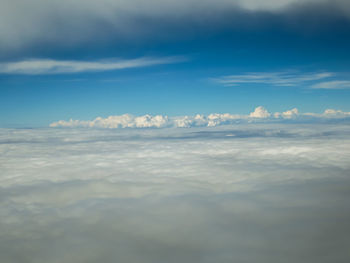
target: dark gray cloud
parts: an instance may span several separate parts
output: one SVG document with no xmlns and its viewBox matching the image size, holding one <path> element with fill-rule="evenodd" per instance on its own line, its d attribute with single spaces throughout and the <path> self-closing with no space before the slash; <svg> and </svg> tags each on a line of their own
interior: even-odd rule
<svg viewBox="0 0 350 263">
<path fill-rule="evenodd" d="M 1 169 L 0 206 L 0 262 L 46 262 L 188 262 L 318 262 L 347 262 L 349 258 L 349 244 L 350 217 L 348 201 L 350 197 L 350 167 L 349 126 L 314 124 L 303 125 L 261 124 L 208 128 L 135 130 L 75 129 L 0 129 L 0 162 Z"/>
<path fill-rule="evenodd" d="M 348 1 L 344 0 L 332 1 L 320 0 L 307 0 L 259 1 L 255 0 L 245 1 L 240 0 L 200 1 L 196 0 L 184 1 L 162 1 L 154 0 L 145 2 L 140 0 L 126 1 L 103 0 L 99 1 L 90 0 L 86 1 L 60 1 L 56 0 L 50 1 L 39 0 L 25 1 L 18 0 L 14 1 L 2 0 L 0 14 L 0 49 L 4 52 L 20 52 L 38 47 L 44 50 L 49 50 L 54 47 L 69 48 L 92 42 L 96 44 L 111 41 L 115 43 L 132 42 L 154 38 L 156 35 L 158 39 L 171 38 L 175 35 L 180 35 L 189 30 L 194 32 L 201 28 L 206 30 L 230 27 L 241 29 L 245 27 L 258 26 L 268 23 L 284 24 L 289 27 L 297 26 L 298 30 L 307 28 L 316 29 L 318 23 L 322 29 L 330 21 L 340 19 L 348 20 L 350 16 L 350 9 Z"/>
</svg>

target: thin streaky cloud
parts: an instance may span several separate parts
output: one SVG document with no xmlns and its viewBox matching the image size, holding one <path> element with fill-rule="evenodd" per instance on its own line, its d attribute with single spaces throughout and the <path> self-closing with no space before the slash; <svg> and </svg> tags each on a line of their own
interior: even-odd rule
<svg viewBox="0 0 350 263">
<path fill-rule="evenodd" d="M 131 68 L 144 67 L 165 64 L 169 64 L 183 62 L 187 60 L 187 58 L 178 56 L 179 57 L 144 57 L 133 59 L 128 59 L 124 60 L 120 59 L 107 60 L 89 61 L 65 60 L 43 59 L 33 59 L 14 62 L 0 63 L 0 73 L 5 74 L 25 74 L 29 75 L 48 74 L 82 73 L 83 72 L 96 72 L 116 70 Z"/>
<path fill-rule="evenodd" d="M 335 76 L 335 74 L 331 72 L 322 72 L 305 74 L 285 72 L 264 72 L 260 73 L 250 73 L 238 75 L 228 75 L 213 79 L 215 81 L 226 86 L 234 86 L 240 84 L 254 83 L 267 84 L 275 86 L 295 86 L 303 84 L 307 84 L 309 82 L 317 81 L 329 78 Z"/>
<path fill-rule="evenodd" d="M 311 88 L 316 89 L 350 89 L 350 81 L 328 81 L 326 82 L 321 82 L 311 86 Z"/>
</svg>

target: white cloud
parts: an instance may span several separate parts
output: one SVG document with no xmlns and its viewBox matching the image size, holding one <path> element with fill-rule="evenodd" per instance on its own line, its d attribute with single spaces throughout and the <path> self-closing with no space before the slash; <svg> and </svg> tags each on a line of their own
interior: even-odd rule
<svg viewBox="0 0 350 263">
<path fill-rule="evenodd" d="M 233 115 L 228 113 L 224 114 L 219 114 L 215 113 L 217 114 L 212 114 L 208 115 L 207 120 L 207 126 L 217 126 L 223 124 L 232 123 L 230 122 L 244 118 L 246 117 L 238 115 Z"/>
<path fill-rule="evenodd" d="M 297 118 L 299 116 L 299 112 L 297 108 L 293 108 L 293 109 L 280 113 L 278 112 L 274 113 L 274 117 L 276 118 L 293 119 Z"/>
<path fill-rule="evenodd" d="M 326 72 L 314 73 L 303 74 L 296 72 L 291 72 L 285 71 L 287 72 L 270 72 L 250 73 L 239 75 L 229 75 L 214 79 L 216 81 L 226 86 L 236 86 L 240 84 L 251 83 L 267 84 L 275 86 L 294 86 L 305 85 L 311 82 L 333 77 L 335 74 L 330 72 Z"/>
<path fill-rule="evenodd" d="M 92 72 L 116 70 L 131 68 L 152 66 L 156 65 L 176 63 L 185 61 L 185 57 L 167 57 L 159 58 L 143 57 L 139 58 L 126 60 L 110 60 L 88 61 L 78 61 L 60 60 L 38 59 L 27 60 L 14 62 L 0 63 L 0 73 L 11 74 L 28 74 L 32 75 L 39 74 L 54 74 L 71 73 Z"/>
<path fill-rule="evenodd" d="M 340 110 L 328 109 L 324 111 L 323 115 L 326 116 L 331 116 L 329 117 L 333 116 L 340 117 L 338 116 L 345 117 L 350 116 L 350 112 L 344 112 Z"/>
<path fill-rule="evenodd" d="M 350 89 L 350 80 L 341 80 L 339 76 L 335 73 L 331 72 L 316 72 L 304 73 L 289 71 L 282 72 L 267 72 L 251 73 L 236 75 L 229 75 L 211 79 L 216 82 L 225 86 L 237 86 L 247 84 L 258 84 L 276 86 L 297 87 L 301 87 L 315 89 Z"/>
<path fill-rule="evenodd" d="M 311 88 L 316 89 L 350 89 L 350 81 L 345 81 L 335 80 L 337 81 L 332 81 L 322 82 L 312 85 Z"/>
<path fill-rule="evenodd" d="M 61 120 L 57 122 L 50 124 L 50 127 L 85 127 L 108 128 L 159 128 L 164 127 L 168 125 L 168 117 L 159 115 L 153 116 L 147 115 L 136 117 L 129 114 L 126 114 L 118 116 L 110 116 L 106 118 L 97 117 L 94 121 L 84 121 L 74 120 L 70 119 L 69 121 L 65 121 Z"/>
<path fill-rule="evenodd" d="M 301 115 L 304 117 L 309 117 L 318 119 L 329 120 L 344 119 L 348 119 L 350 116 L 350 112 L 345 112 L 341 110 L 330 109 L 326 109 L 323 113 L 320 114 L 316 113 L 305 113 Z"/>
<path fill-rule="evenodd" d="M 237 261 L 258 263 L 283 262 L 319 262 L 326 263 L 325 258 L 338 262 L 348 262 L 348 233 L 350 218 L 348 207 L 349 198 L 350 144 L 350 125 L 327 125 L 263 124 L 259 123 L 216 127 L 212 128 L 111 130 L 107 129 L 0 129 L 0 237 L 0 262 L 43 262 L 47 263 L 96 262 L 192 263 L 231 262 Z M 124 124 L 128 117 L 124 116 L 119 122 Z M 140 123 L 151 122 L 146 116 Z M 192 118 L 198 120 L 205 118 L 199 115 Z"/>
<path fill-rule="evenodd" d="M 174 123 L 175 127 L 184 128 L 191 127 L 195 124 L 195 120 L 192 118 L 188 116 L 184 116 L 182 117 L 178 117 L 174 119 Z M 205 119 L 203 119 L 204 123 L 206 122 Z"/>
<path fill-rule="evenodd" d="M 154 127 L 159 128 L 164 127 L 168 124 L 168 120 L 167 116 L 165 116 L 157 115 L 153 117 L 149 115 L 144 115 L 146 116 L 137 117 L 134 119 L 135 123 L 135 127 L 142 128 L 150 127 Z"/>
<path fill-rule="evenodd" d="M 251 112 L 249 116 L 253 118 L 266 118 L 270 117 L 271 114 L 264 108 L 264 107 L 260 106 L 258 107 L 253 111 L 255 112 Z"/>
<path fill-rule="evenodd" d="M 235 2 L 238 2 L 240 6 L 246 9 L 253 11 L 260 10 L 264 10 L 272 12 L 277 12 L 282 10 L 287 7 L 297 4 L 318 3 L 318 4 L 323 3 L 324 3 L 328 0 L 275 0 L 267 0 L 263 1 L 255 0 L 238 0 Z"/>
<path fill-rule="evenodd" d="M 350 118 L 350 112 L 345 112 L 340 110 L 328 109 L 322 114 L 314 113 L 300 113 L 298 109 L 294 108 L 281 113 L 279 111 L 272 114 L 262 106 L 260 106 L 248 115 L 242 115 L 225 113 L 225 114 L 212 113 L 207 116 L 198 114 L 194 116 L 184 116 L 170 117 L 161 115 L 151 116 L 152 115 L 134 116 L 129 114 L 110 116 L 106 118 L 98 117 L 92 121 L 84 120 L 71 120 L 67 121 L 61 120 L 51 123 L 49 127 L 68 127 L 72 128 L 77 127 L 104 128 L 165 128 L 172 127 L 179 128 L 202 127 L 214 127 L 224 125 L 228 125 L 245 122 L 252 122 L 256 121 L 261 122 L 275 122 L 280 120 L 301 121 L 308 121 L 310 122 L 322 120 L 322 121 L 327 120 L 346 119 Z"/>
<path fill-rule="evenodd" d="M 206 116 L 198 114 L 194 116 L 183 116 L 171 117 L 159 115 L 155 116 L 148 115 L 140 116 L 135 116 L 127 114 L 116 116 L 110 116 L 106 118 L 97 117 L 95 120 L 89 121 L 71 120 L 67 121 L 61 120 L 50 124 L 50 127 L 84 127 L 107 128 L 153 128 L 176 127 L 181 128 L 196 127 L 200 127 L 204 126 L 213 127 L 226 124 L 232 124 L 239 120 L 245 120 L 250 116 L 238 115 L 213 113 Z M 258 107 L 255 114 L 252 113 L 250 117 L 254 118 L 262 118 L 266 112 Z"/>
</svg>

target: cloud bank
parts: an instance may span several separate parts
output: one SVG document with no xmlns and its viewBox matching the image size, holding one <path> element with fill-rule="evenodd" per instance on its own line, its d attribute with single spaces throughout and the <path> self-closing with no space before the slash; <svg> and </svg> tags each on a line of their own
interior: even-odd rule
<svg viewBox="0 0 350 263">
<path fill-rule="evenodd" d="M 174 127 L 178 128 L 201 127 L 213 127 L 223 125 L 227 125 L 245 122 L 266 122 L 291 121 L 311 122 L 344 121 L 348 121 L 350 118 L 350 112 L 344 112 L 340 110 L 328 109 L 321 114 L 311 113 L 301 113 L 295 108 L 281 113 L 277 112 L 272 114 L 262 106 L 260 106 L 248 115 L 228 114 L 230 113 L 222 114 L 217 113 L 207 115 L 207 116 L 198 114 L 194 116 L 187 116 L 171 117 L 160 115 L 153 116 L 149 115 L 139 116 L 135 116 L 127 114 L 116 116 L 110 116 L 106 118 L 98 117 L 92 121 L 76 120 L 71 119 L 68 121 L 61 120 L 50 124 L 50 127 L 75 127 L 98 128 L 159 128 Z"/>
<path fill-rule="evenodd" d="M 278 1 L 272 0 L 267 1 L 251 0 L 221 0 L 217 1 L 205 0 L 182 0 L 178 1 L 166 0 L 151 0 L 146 2 L 141 0 L 102 0 L 97 2 L 93 0 L 55 0 L 49 1 L 42 0 L 22 1 L 2 0 L 0 15 L 0 50 L 4 51 L 19 50 L 34 47 L 44 47 L 48 44 L 55 46 L 75 46 L 92 41 L 97 42 L 115 38 L 121 40 L 149 38 L 152 33 L 159 30 L 164 30 L 163 26 L 180 25 L 185 28 L 189 25 L 203 25 L 211 24 L 226 25 L 229 18 L 251 15 L 253 19 L 257 18 L 256 13 L 276 15 L 280 18 L 285 16 L 287 20 L 299 21 L 294 17 L 303 12 L 307 18 L 310 12 L 315 13 L 317 17 L 322 16 L 322 21 L 332 16 L 350 18 L 350 6 L 348 0 L 282 0 Z M 314 19 L 314 25 L 320 23 L 321 19 Z M 242 21 L 237 22 L 232 24 L 242 25 Z M 249 19 L 243 23 L 250 24 Z"/>
<path fill-rule="evenodd" d="M 348 262 L 350 241 L 348 233 L 350 218 L 349 208 L 350 188 L 350 125 L 306 124 L 302 125 L 286 124 L 253 124 L 204 128 L 174 129 L 92 129 L 0 129 L 0 237 L 0 261 L 4 263 L 26 263 L 116 262 L 173 263 L 177 262 L 230 263 L 235 261 L 257 263 L 286 262 L 315 263 Z"/>
</svg>

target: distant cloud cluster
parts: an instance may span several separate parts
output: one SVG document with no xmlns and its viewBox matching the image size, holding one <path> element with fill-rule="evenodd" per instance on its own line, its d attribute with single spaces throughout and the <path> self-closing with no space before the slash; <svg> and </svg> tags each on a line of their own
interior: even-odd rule
<svg viewBox="0 0 350 263">
<path fill-rule="evenodd" d="M 160 115 L 150 116 L 152 115 L 136 116 L 128 114 L 114 116 L 110 116 L 106 118 L 98 117 L 95 119 L 90 121 L 80 120 L 71 120 L 67 121 L 61 120 L 50 124 L 50 127 L 78 127 L 101 128 L 157 128 L 174 127 L 178 128 L 199 127 L 213 127 L 223 125 L 233 124 L 243 122 L 274 122 L 284 120 L 313 121 L 341 120 L 350 118 L 350 112 L 344 112 L 340 110 L 328 109 L 321 114 L 313 113 L 299 113 L 298 109 L 294 108 L 281 113 L 277 112 L 272 114 L 262 106 L 260 106 L 248 115 L 227 114 L 210 114 L 206 116 L 198 114 L 194 116 L 187 116 L 171 117 Z"/>
</svg>

